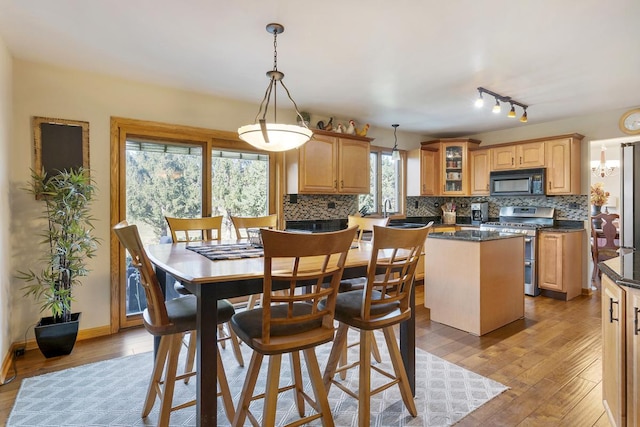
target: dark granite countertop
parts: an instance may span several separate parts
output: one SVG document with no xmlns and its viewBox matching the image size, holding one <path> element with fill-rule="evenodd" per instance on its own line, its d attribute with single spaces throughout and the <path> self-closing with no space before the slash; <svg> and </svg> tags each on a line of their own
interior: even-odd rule
<svg viewBox="0 0 640 427">
<path fill-rule="evenodd" d="M 461 231 L 449 232 L 430 232 L 427 238 L 455 240 L 481 242 L 502 239 L 524 237 L 522 234 L 508 233 L 504 233 L 496 231 L 482 230 L 459 230 Z"/>
<path fill-rule="evenodd" d="M 640 289 L 640 252 L 636 251 L 620 254 L 618 257 L 599 263 L 598 265 L 601 271 L 608 276 L 615 282 L 620 285 Z"/>
</svg>

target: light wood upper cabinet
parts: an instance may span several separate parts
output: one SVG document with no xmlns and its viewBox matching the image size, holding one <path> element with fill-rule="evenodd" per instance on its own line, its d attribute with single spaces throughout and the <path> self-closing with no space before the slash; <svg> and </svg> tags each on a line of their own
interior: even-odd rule
<svg viewBox="0 0 640 427">
<path fill-rule="evenodd" d="M 491 170 L 504 170 L 524 168 L 537 168 L 545 166 L 545 143 L 541 141 L 535 142 L 502 146 L 491 149 Z"/>
<path fill-rule="evenodd" d="M 565 195 L 580 194 L 581 175 L 580 160 L 580 156 L 582 135 L 577 134 L 569 137 L 550 140 L 545 141 L 545 159 L 547 187 L 547 195 Z"/>
<path fill-rule="evenodd" d="M 436 195 L 453 196 L 468 196 L 470 193 L 470 170 L 468 152 L 478 147 L 480 141 L 466 138 L 452 138 L 421 142 L 423 148 L 438 149 L 440 162 L 438 185 L 440 190 Z"/>
<path fill-rule="evenodd" d="M 469 154 L 469 162 L 471 170 L 470 174 L 471 176 L 471 185 L 470 194 L 475 195 L 489 195 L 489 178 L 490 156 L 490 150 L 485 149 L 470 151 Z"/>
<path fill-rule="evenodd" d="M 372 139 L 345 135 L 337 136 L 328 132 L 314 131 L 314 137 L 297 150 L 291 150 L 286 153 L 287 175 L 287 193 L 292 194 L 361 194 L 368 193 L 370 189 L 370 168 L 369 163 L 370 143 Z"/>
<path fill-rule="evenodd" d="M 407 159 L 407 196 L 433 196 L 439 194 L 440 158 L 439 148 L 427 148 L 423 147 L 409 151 Z"/>
<path fill-rule="evenodd" d="M 539 246 L 538 277 L 539 288 L 565 294 L 565 299 L 570 300 L 580 295 L 582 290 L 582 263 L 578 261 L 582 259 L 582 246 L 583 230 L 572 232 L 550 232 L 544 231 L 539 234 L 538 241 Z"/>
</svg>

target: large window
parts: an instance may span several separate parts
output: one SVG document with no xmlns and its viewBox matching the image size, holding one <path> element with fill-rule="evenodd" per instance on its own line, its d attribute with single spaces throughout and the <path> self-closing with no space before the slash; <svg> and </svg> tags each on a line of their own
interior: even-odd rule
<svg viewBox="0 0 640 427">
<path fill-rule="evenodd" d="M 275 213 L 274 195 L 269 193 L 270 181 L 274 179 L 275 161 L 268 153 L 258 152 L 248 145 L 238 140 L 235 134 L 182 127 L 157 124 L 120 119 L 125 123 L 114 128 L 118 131 L 112 134 L 112 162 L 118 163 L 112 179 L 112 206 L 117 206 L 111 220 L 113 224 L 125 219 L 130 223 L 137 224 L 144 246 L 170 241 L 170 235 L 165 217 L 193 217 L 223 215 L 223 238 L 236 238 L 228 215 L 245 216 L 257 216 Z M 140 285 L 137 271 L 131 267 L 129 255 L 123 250 L 113 262 L 117 300 L 112 300 L 113 310 L 118 312 L 119 325 L 115 325 L 113 329 L 140 324 L 139 314 L 146 306 L 144 292 Z"/>
<path fill-rule="evenodd" d="M 359 209 L 362 214 L 375 214 L 382 215 L 386 213 L 389 216 L 396 215 L 404 215 L 405 211 L 405 194 L 403 182 L 404 158 L 404 154 L 401 160 L 397 161 L 392 160 L 391 153 L 388 148 L 371 147 L 370 158 L 370 193 L 368 194 L 359 196 Z"/>
</svg>

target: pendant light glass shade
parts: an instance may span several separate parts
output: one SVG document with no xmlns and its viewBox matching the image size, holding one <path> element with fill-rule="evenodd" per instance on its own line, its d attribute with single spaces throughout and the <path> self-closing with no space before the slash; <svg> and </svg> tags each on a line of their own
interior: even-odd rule
<svg viewBox="0 0 640 427">
<path fill-rule="evenodd" d="M 266 128 L 267 138 L 265 138 L 262 129 L 261 124 L 254 124 L 242 126 L 238 130 L 239 138 L 257 148 L 262 150 L 278 152 L 297 148 L 301 146 L 309 140 L 313 134 L 311 130 L 305 127 L 294 125 L 271 123 L 265 123 Z"/>
<path fill-rule="evenodd" d="M 394 129 L 394 146 L 392 150 L 391 159 L 394 161 L 399 161 L 401 157 L 399 151 L 397 147 L 397 138 L 396 131 L 399 124 L 391 124 Z"/>
<path fill-rule="evenodd" d="M 256 118 L 256 123 L 239 127 L 238 134 L 240 139 L 261 150 L 276 152 L 285 151 L 300 147 L 312 137 L 313 133 L 306 125 L 296 105 L 283 81 L 284 73 L 277 70 L 277 35 L 285 31 L 281 24 L 271 23 L 266 26 L 266 30 L 274 35 L 274 61 L 273 70 L 266 73 L 270 80 L 269 84 L 259 108 Z M 303 125 L 283 124 L 277 123 L 277 87 L 278 83 L 282 86 L 293 105 L 299 121 Z M 274 123 L 267 123 L 266 118 L 268 106 L 273 93 L 274 105 Z"/>
</svg>

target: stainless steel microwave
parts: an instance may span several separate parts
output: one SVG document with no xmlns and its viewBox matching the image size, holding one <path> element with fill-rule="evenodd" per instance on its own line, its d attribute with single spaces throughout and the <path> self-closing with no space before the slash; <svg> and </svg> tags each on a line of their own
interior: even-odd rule
<svg viewBox="0 0 640 427">
<path fill-rule="evenodd" d="M 490 196 L 534 196 L 545 195 L 545 181 L 546 169 L 542 168 L 525 169 L 498 171 L 490 172 Z"/>
</svg>

